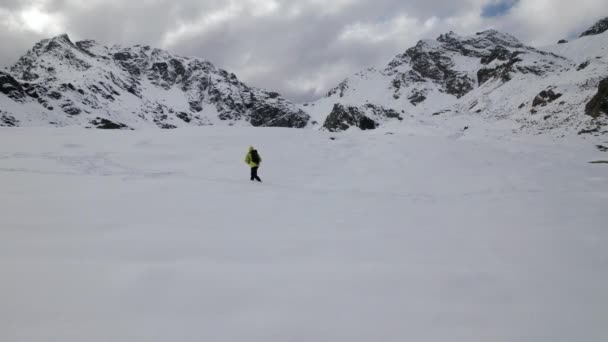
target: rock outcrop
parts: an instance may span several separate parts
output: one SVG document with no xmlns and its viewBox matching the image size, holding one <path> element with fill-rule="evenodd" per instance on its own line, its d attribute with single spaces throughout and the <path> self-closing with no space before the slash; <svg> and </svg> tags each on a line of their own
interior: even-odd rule
<svg viewBox="0 0 608 342">
<path fill-rule="evenodd" d="M 608 115 L 608 77 L 599 83 L 598 90 L 597 94 L 592 98 L 586 106 L 586 114 L 596 118 L 602 115 Z"/>
<path fill-rule="evenodd" d="M 582 37 L 601 34 L 607 31 L 608 31 L 608 17 L 607 17 L 600 20 L 594 25 L 590 28 L 582 33 L 579 37 Z"/>
<path fill-rule="evenodd" d="M 323 125 L 323 129 L 332 132 L 338 132 L 346 130 L 352 127 L 357 127 L 363 130 L 374 129 L 379 125 L 374 120 L 365 115 L 366 114 L 356 107 L 346 106 L 340 104 L 336 104 Z"/>
</svg>

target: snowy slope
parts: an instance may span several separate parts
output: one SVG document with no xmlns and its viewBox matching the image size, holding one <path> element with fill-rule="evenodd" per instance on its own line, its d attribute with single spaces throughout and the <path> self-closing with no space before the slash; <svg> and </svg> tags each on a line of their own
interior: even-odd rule
<svg viewBox="0 0 608 342">
<path fill-rule="evenodd" d="M 248 87 L 231 74 L 202 59 L 176 56 L 164 51 L 145 46 L 123 47 L 104 47 L 92 41 L 73 42 L 65 35 L 40 42 L 7 72 L 0 72 L 0 126 L 78 126 L 108 128 L 137 128 L 152 127 L 169 128 L 206 125 L 308 127 L 336 132 L 355 127 L 371 129 L 383 126 L 391 128 L 420 124 L 451 128 L 457 123 L 483 130 L 492 130 L 497 127 L 508 127 L 510 134 L 522 132 L 560 137 L 590 134 L 600 142 L 608 131 L 608 34 L 605 20 L 593 26 L 579 38 L 567 43 L 539 48 L 527 46 L 511 35 L 493 30 L 483 31 L 471 36 L 462 36 L 452 32 L 440 35 L 436 40 L 423 40 L 390 61 L 386 66 L 366 69 L 347 79 L 329 92 L 328 96 L 313 103 L 295 105 L 276 93 Z"/>
<path fill-rule="evenodd" d="M 240 82 L 235 75 L 217 68 L 207 61 L 197 58 L 174 56 L 165 51 L 144 46 L 124 47 L 115 46 L 108 48 L 91 41 L 72 42 L 66 34 L 39 43 L 13 66 L 8 74 L 0 72 L 0 117 L 11 118 L 12 125 L 29 126 L 53 125 L 58 126 L 76 125 L 85 126 L 125 126 L 129 128 L 150 127 L 171 128 L 194 125 L 228 124 L 262 126 L 302 127 L 307 124 L 308 116 L 278 94 L 250 87 Z"/>
<path fill-rule="evenodd" d="M 604 115 L 594 118 L 586 113 L 586 106 L 597 92 L 600 81 L 608 78 L 608 32 L 585 36 L 568 43 L 539 49 L 524 45 L 514 37 L 494 30 L 488 30 L 472 36 L 460 36 L 452 32 L 442 35 L 436 40 L 424 40 L 395 58 L 385 67 L 365 70 L 347 79 L 329 93 L 327 97 L 302 107 L 310 113 L 317 126 L 334 132 L 350 127 L 370 128 L 369 118 L 378 125 L 399 126 L 407 118 L 438 123 L 462 116 L 470 118 L 472 123 L 480 117 L 486 127 L 505 120 L 512 122 L 518 132 L 542 133 L 557 136 L 569 136 L 590 130 L 598 136 L 606 133 L 608 109 L 604 108 Z"/>
<path fill-rule="evenodd" d="M 234 342 L 332 341 L 355 342 L 384 341 L 464 342 L 479 341 L 512 342 L 603 342 L 607 341 L 608 293 L 607 167 L 587 162 L 607 158 L 605 154 L 569 137 L 556 142 L 543 137 L 486 138 L 472 133 L 461 138 L 432 129 L 404 127 L 390 136 L 383 130 L 332 135 L 320 131 L 215 126 L 175 130 L 99 131 L 27 128 L 0 129 L 0 319 L 0 340 L 15 342 L 52 341 L 74 342 L 193 341 Z M 261 172 L 264 184 L 249 183 L 247 166 L 242 161 L 249 143 L 258 147 L 264 159 Z"/>
</svg>

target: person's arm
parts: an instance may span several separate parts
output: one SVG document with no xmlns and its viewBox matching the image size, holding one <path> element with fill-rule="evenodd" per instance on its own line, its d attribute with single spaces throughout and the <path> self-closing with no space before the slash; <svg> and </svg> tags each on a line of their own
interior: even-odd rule
<svg viewBox="0 0 608 342">
<path fill-rule="evenodd" d="M 247 153 L 245 159 L 245 163 L 250 164 L 251 160 L 251 154 L 249 153 Z"/>
</svg>

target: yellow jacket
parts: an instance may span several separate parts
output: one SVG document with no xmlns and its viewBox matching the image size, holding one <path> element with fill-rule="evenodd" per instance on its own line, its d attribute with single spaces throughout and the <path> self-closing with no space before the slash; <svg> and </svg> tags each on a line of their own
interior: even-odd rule
<svg viewBox="0 0 608 342">
<path fill-rule="evenodd" d="M 252 157 L 252 151 L 254 151 L 254 149 L 253 147 L 249 147 L 249 150 L 245 158 L 245 163 L 246 163 L 251 167 L 259 167 L 262 161 L 261 155 L 259 158 L 259 162 L 257 163 L 253 162 Z M 259 154 L 258 155 L 259 157 Z"/>
</svg>

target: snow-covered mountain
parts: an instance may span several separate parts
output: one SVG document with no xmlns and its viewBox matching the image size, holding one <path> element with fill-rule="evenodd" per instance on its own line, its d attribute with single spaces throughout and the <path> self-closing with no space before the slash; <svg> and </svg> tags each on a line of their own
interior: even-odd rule
<svg viewBox="0 0 608 342">
<path fill-rule="evenodd" d="M 370 68 L 347 79 L 329 92 L 325 98 L 302 107 L 311 114 L 314 125 L 330 131 L 341 131 L 353 126 L 366 129 L 398 122 L 408 118 L 433 118 L 437 120 L 448 120 L 455 116 L 477 118 L 486 121 L 506 120 L 514 124 L 514 130 L 534 132 L 550 132 L 558 135 L 582 133 L 602 134 L 608 132 L 608 92 L 608 45 L 607 18 L 594 26 L 576 40 L 539 49 L 525 45 L 513 36 L 493 30 L 484 31 L 472 36 L 460 36 L 452 32 L 442 35 L 435 40 L 422 40 L 382 68 Z"/>
<path fill-rule="evenodd" d="M 583 134 L 604 135 L 608 130 L 608 17 L 587 30 L 577 39 L 541 48 L 527 46 L 511 35 L 489 29 L 471 36 L 460 36 L 452 31 L 433 40 L 422 40 L 381 68 L 369 68 L 343 81 L 323 98 L 313 103 L 296 105 L 275 93 L 247 86 L 234 75 L 202 59 L 175 56 L 165 51 L 144 46 L 124 47 L 104 47 L 92 41 L 72 42 L 66 34 L 40 42 L 10 69 L 0 73 L 0 126 L 77 125 L 102 128 L 136 128 L 150 126 L 169 128 L 192 125 L 211 125 L 215 124 L 255 126 L 308 127 L 340 132 L 349 128 L 372 129 L 380 126 L 409 125 L 419 120 L 439 124 L 455 119 L 487 123 L 488 128 L 499 121 L 518 132 L 547 133 L 557 136 Z"/>
<path fill-rule="evenodd" d="M 10 126 L 67 125 L 79 125 L 104 128 L 133 128 L 151 126 L 172 128 L 189 125 L 207 125 L 221 123 L 260 126 L 305 127 L 310 117 L 278 94 L 247 86 L 238 80 L 236 76 L 202 59 L 175 56 L 164 51 L 146 46 L 122 47 L 104 47 L 92 41 L 72 42 L 66 34 L 38 43 L 7 72 L 0 72 L 0 125 Z"/>
</svg>

